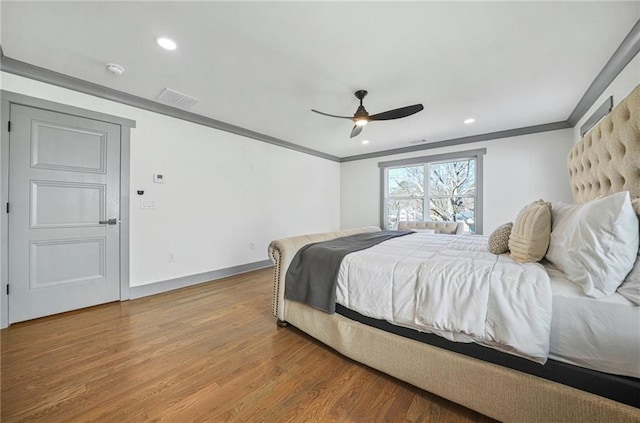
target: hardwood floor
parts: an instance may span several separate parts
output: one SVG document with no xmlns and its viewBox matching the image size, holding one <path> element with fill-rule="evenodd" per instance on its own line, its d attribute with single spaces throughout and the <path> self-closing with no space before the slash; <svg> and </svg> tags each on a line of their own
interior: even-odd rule
<svg viewBox="0 0 640 423">
<path fill-rule="evenodd" d="M 292 327 L 279 329 L 270 313 L 272 285 L 270 268 L 171 292 L 125 302 L 114 303 L 17 324 L 1 331 L 1 422 L 137 422 L 148 421 L 185 422 L 376 422 L 380 421 L 443 422 L 491 422 L 488 418 L 350 360 Z"/>
</svg>

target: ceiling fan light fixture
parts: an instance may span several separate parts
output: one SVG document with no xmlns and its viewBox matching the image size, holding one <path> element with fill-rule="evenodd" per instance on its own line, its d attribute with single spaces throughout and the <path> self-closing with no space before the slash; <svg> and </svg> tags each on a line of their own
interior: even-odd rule
<svg viewBox="0 0 640 423">
<path fill-rule="evenodd" d="M 402 118 L 410 116 L 423 110 L 424 108 L 422 104 L 418 104 L 385 111 L 385 112 L 370 115 L 365 108 L 363 104 L 363 99 L 367 94 L 367 90 L 359 90 L 354 93 L 360 104 L 353 117 L 335 115 L 326 113 L 313 109 L 311 111 L 325 116 L 343 119 L 347 119 L 353 121 L 355 124 L 350 134 L 350 138 L 353 138 L 359 135 L 362 131 L 364 126 L 370 121 L 384 121 Z"/>
</svg>

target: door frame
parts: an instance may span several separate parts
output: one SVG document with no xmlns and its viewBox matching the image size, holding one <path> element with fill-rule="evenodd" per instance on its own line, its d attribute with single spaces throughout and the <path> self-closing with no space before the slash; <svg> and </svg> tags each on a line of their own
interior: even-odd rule
<svg viewBox="0 0 640 423">
<path fill-rule="evenodd" d="M 9 311 L 7 290 L 9 257 L 8 238 L 8 214 L 6 210 L 6 205 L 9 201 L 8 193 L 9 179 L 9 130 L 8 126 L 11 104 L 20 105 L 107 122 L 120 126 L 121 143 L 120 154 L 120 243 L 119 247 L 120 255 L 120 302 L 130 299 L 130 249 L 130 222 L 129 218 L 130 210 L 130 129 L 136 127 L 136 121 L 120 117 L 75 107 L 0 89 L 1 111 L 0 150 L 0 296 L 0 328 L 8 327 L 9 317 Z"/>
</svg>

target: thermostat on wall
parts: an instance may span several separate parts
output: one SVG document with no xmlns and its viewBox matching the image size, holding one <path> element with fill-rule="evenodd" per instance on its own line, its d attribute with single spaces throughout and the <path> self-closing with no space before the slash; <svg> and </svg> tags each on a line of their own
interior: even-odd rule
<svg viewBox="0 0 640 423">
<path fill-rule="evenodd" d="M 163 183 L 165 182 L 165 178 L 163 174 L 158 174 L 154 173 L 153 178 L 154 182 L 157 183 Z"/>
</svg>

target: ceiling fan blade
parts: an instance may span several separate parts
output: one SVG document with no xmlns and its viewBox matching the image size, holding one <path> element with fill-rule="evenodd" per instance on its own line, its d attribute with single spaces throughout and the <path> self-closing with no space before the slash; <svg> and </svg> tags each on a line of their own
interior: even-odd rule
<svg viewBox="0 0 640 423">
<path fill-rule="evenodd" d="M 423 104 L 418 104 L 391 110 L 369 116 L 369 120 L 371 121 L 390 120 L 394 119 L 403 118 L 414 114 L 424 109 Z"/>
<path fill-rule="evenodd" d="M 349 116 L 342 116 L 334 115 L 318 111 L 319 110 L 312 109 L 311 111 L 316 113 L 330 117 L 340 118 L 353 120 L 353 117 Z"/>
<path fill-rule="evenodd" d="M 362 132 L 363 126 L 354 125 L 354 126 L 351 132 L 350 138 L 353 138 L 360 134 Z"/>
</svg>

